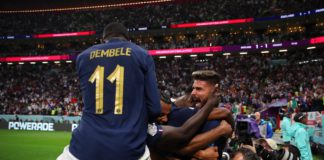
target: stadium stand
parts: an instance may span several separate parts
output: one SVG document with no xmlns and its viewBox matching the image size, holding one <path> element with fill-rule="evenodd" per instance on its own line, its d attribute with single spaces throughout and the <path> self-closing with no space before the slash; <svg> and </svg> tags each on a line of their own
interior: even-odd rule
<svg viewBox="0 0 324 160">
<path fill-rule="evenodd" d="M 77 10 L 51 13 L 51 12 L 30 13 L 22 14 L 0 14 L 0 35 L 30 34 L 45 33 L 72 32 L 79 31 L 96 30 L 100 31 L 104 25 L 112 21 L 118 21 L 124 23 L 124 25 L 130 28 L 147 27 L 156 27 L 167 26 L 176 23 L 201 22 L 207 21 L 233 19 L 240 18 L 264 17 L 291 13 L 299 11 L 305 11 L 324 7 L 324 3 L 320 0 L 302 1 L 252 0 L 245 1 L 233 0 L 223 0 L 219 1 L 209 0 L 188 0 L 177 3 L 167 3 L 146 5 L 139 7 L 131 6 L 120 8 L 113 8 L 94 10 Z M 142 17 L 140 18 L 133 18 L 135 17 Z"/>
<path fill-rule="evenodd" d="M 293 94 L 299 100 L 300 104 L 313 104 L 308 101 L 312 101 L 317 88 L 323 88 L 324 75 L 323 64 L 324 56 L 322 48 L 321 50 L 309 51 L 302 50 L 294 52 L 250 55 L 236 56 L 218 56 L 208 57 L 202 56 L 193 58 L 188 56 L 180 58 L 167 57 L 167 59 L 163 59 L 155 58 L 159 85 L 159 88 L 173 97 L 181 96 L 191 86 L 191 73 L 196 70 L 201 69 L 215 69 L 225 77 L 222 81 L 221 86 L 224 92 L 222 96 L 222 101 L 227 104 L 242 103 L 252 106 L 259 107 L 282 98 L 288 98 L 288 94 Z M 0 114 L 31 114 L 54 115 L 79 115 L 82 107 L 82 101 L 78 89 L 78 83 L 74 68 L 74 63 L 48 64 L 39 63 L 35 65 L 27 64 L 16 64 L 10 65 L 6 64 L 2 64 L 0 68 L 2 80 L 0 84 Z M 283 62 L 276 62 L 279 60 Z"/>
<path fill-rule="evenodd" d="M 324 8 L 324 3 L 320 0 L 297 0 L 293 1 L 273 0 L 248 0 L 244 1 L 236 0 L 176 0 L 161 3 L 129 5 L 116 7 L 88 9 L 74 9 L 50 12 L 45 11 L 26 13 L 19 13 L 13 10 L 7 12 L 0 8 L 0 109 L 0 121 L 49 122 L 74 124 L 79 122 L 82 112 L 83 104 L 79 88 L 79 83 L 75 69 L 75 57 L 82 51 L 92 45 L 101 43 L 102 27 L 112 21 L 121 22 L 130 29 L 130 40 L 148 50 L 177 49 L 201 47 L 268 44 L 298 41 L 306 41 L 310 42 L 313 37 L 320 37 L 321 42 L 304 45 L 289 46 L 292 48 L 268 48 L 263 54 L 261 49 L 249 50 L 242 56 L 239 51 L 227 53 L 223 51 L 207 52 L 200 52 L 196 55 L 188 54 L 176 54 L 154 56 L 159 90 L 167 95 L 174 98 L 184 95 L 191 89 L 192 81 L 191 75 L 193 71 L 204 69 L 216 70 L 222 77 L 220 87 L 222 92 L 220 106 L 231 109 L 233 115 L 252 114 L 272 104 L 286 100 L 288 105 L 295 105 L 294 112 L 305 111 L 313 111 L 319 108 L 324 109 L 324 50 L 323 46 L 324 28 L 323 14 L 319 13 L 287 19 L 268 20 L 266 18 Z M 170 28 L 172 24 L 203 22 L 236 19 L 241 18 L 265 18 L 260 22 L 179 29 Z M 51 55 L 67 55 L 73 57 L 67 61 L 63 60 L 55 61 L 20 62 L 1 61 L 7 57 L 34 56 L 48 56 Z M 93 34 L 85 36 L 46 38 L 42 39 L 18 37 L 25 35 L 75 32 L 93 30 Z M 275 130 L 279 126 L 276 122 L 276 117 L 269 117 L 267 112 L 265 119 L 272 123 Z M 94 0 L 92 4 L 104 5 L 100 0 Z M 148 27 L 148 31 L 135 31 L 141 27 Z M 36 6 L 29 11 L 38 10 Z M 136 0 L 127 0 L 127 4 Z M 279 49 L 288 49 L 283 52 Z M 89 5 L 87 1 L 84 6 Z M 239 109 L 238 114 L 235 108 Z"/>
<path fill-rule="evenodd" d="M 277 99 L 287 97 L 289 93 L 299 92 L 300 99 L 305 96 L 312 100 L 312 94 L 317 86 L 321 88 L 323 71 L 322 67 L 323 56 L 320 54 L 324 51 L 320 48 L 310 55 L 311 51 L 299 50 L 282 54 L 277 52 L 266 55 L 232 56 L 216 56 L 209 58 L 202 56 L 195 58 L 184 57 L 179 59 L 167 57 L 167 61 L 156 58 L 159 87 L 173 97 L 180 96 L 191 84 L 190 73 L 195 70 L 206 68 L 211 69 L 216 68 L 225 78 L 222 83 L 224 94 L 222 99 L 224 103 L 246 103 L 250 105 L 259 106 Z M 128 27 L 155 26 L 169 25 L 175 23 L 198 22 L 227 19 L 270 16 L 308 10 L 323 7 L 323 3 L 314 0 L 314 4 L 303 1 L 279 1 L 267 0 L 259 1 L 251 0 L 238 3 L 237 0 L 226 1 L 198 0 L 171 3 L 165 3 L 145 5 L 141 7 L 129 6 L 122 8 L 113 8 L 94 10 L 68 11 L 51 13 L 47 12 L 20 14 L 1 13 L 0 20 L 1 35 L 11 35 L 53 32 L 64 32 L 88 30 L 100 30 L 107 20 L 114 20 L 122 22 Z M 4 77 L 0 84 L 1 92 L 0 113 L 9 114 L 73 115 L 80 115 L 82 108 L 82 101 L 78 92 L 78 83 L 75 75 L 73 64 L 62 64 L 11 65 L 1 64 L 1 77 Z M 176 32 L 149 35 L 149 33 L 131 34 L 131 40 L 147 49 L 165 49 L 199 47 L 222 45 L 247 45 L 308 39 L 312 37 L 324 35 L 324 21 L 304 22 L 299 25 L 291 25 L 279 26 L 275 24 L 259 29 L 252 27 L 245 29 L 240 28 L 235 30 L 225 28 L 221 31 L 210 29 L 203 31 L 191 31 L 186 33 Z M 1 40 L 0 49 L 1 57 L 12 56 L 56 55 L 63 54 L 76 55 L 91 45 L 100 43 L 100 35 L 87 37 L 73 38 L 58 38 L 51 40 Z M 283 64 L 276 66 L 275 61 L 283 58 Z M 52 88 L 61 88 L 52 93 Z M 236 8 L 246 8 L 237 12 Z M 140 19 L 134 19 L 135 16 L 140 16 Z M 126 8 L 130 12 L 123 12 Z M 28 87 L 22 86 L 28 83 Z M 301 77 L 296 79 L 295 75 Z M 308 61 L 309 63 L 299 64 Z M 290 73 L 284 76 L 283 73 Z"/>
<path fill-rule="evenodd" d="M 151 35 L 143 33 L 141 36 L 133 35 L 131 36 L 131 40 L 144 48 L 152 50 L 157 49 L 191 48 L 196 47 L 235 45 L 248 45 L 270 43 L 308 39 L 312 37 L 324 35 L 324 22 L 316 23 L 304 25 L 287 27 L 277 27 L 266 29 L 261 32 L 258 30 L 249 29 L 245 30 L 240 29 L 231 31 L 222 31 L 216 32 L 213 30 L 207 32 L 187 33 L 179 33 L 163 35 Z M 27 40 L 18 41 L 13 41 L 7 40 L 0 44 L 0 57 L 13 56 L 19 56 L 26 55 L 24 56 L 46 55 L 69 54 L 73 55 L 79 53 L 91 45 L 101 43 L 99 36 L 94 37 L 85 37 L 65 39 L 57 39 L 44 41 L 42 40 L 35 40 L 31 42 Z"/>
</svg>

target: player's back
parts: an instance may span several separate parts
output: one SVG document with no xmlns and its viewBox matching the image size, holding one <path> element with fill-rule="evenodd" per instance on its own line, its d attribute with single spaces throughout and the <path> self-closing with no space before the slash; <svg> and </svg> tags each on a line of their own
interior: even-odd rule
<svg viewBox="0 0 324 160">
<path fill-rule="evenodd" d="M 93 46 L 81 53 L 77 59 L 77 68 L 84 105 L 82 118 L 78 127 L 74 130 L 70 146 L 70 152 L 79 159 L 137 159 L 144 153 L 147 126 L 148 116 L 154 116 L 160 112 L 159 99 L 157 92 L 154 64 L 152 57 L 149 56 L 146 51 L 134 44 L 124 40 L 116 39 L 112 39 L 107 43 Z"/>
</svg>

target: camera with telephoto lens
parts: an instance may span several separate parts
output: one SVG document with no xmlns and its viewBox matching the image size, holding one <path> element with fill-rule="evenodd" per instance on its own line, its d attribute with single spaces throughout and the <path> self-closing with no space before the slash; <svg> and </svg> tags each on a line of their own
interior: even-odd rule
<svg viewBox="0 0 324 160">
<path fill-rule="evenodd" d="M 270 151 L 267 150 L 262 146 L 258 144 L 256 144 L 255 147 L 258 156 L 259 156 L 264 160 L 300 160 L 300 154 L 298 148 L 292 145 L 286 145 L 287 149 L 283 149 Z"/>
<path fill-rule="evenodd" d="M 256 144 L 255 147 L 256 151 L 258 155 L 259 156 L 264 160 L 280 160 L 280 156 L 279 153 L 278 153 L 275 151 L 269 151 L 267 150 L 261 145 Z"/>
</svg>

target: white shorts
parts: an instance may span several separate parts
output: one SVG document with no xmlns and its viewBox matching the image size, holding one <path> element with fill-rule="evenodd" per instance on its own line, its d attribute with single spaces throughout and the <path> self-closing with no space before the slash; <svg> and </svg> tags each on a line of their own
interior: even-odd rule
<svg viewBox="0 0 324 160">
<path fill-rule="evenodd" d="M 69 145 L 68 145 L 64 147 L 63 153 L 58 156 L 56 160 L 79 160 L 71 154 L 69 150 Z"/>
<path fill-rule="evenodd" d="M 62 154 L 59 155 L 56 160 L 78 160 L 77 158 L 70 153 L 69 149 L 69 145 L 67 145 L 64 149 Z M 150 156 L 150 152 L 147 146 L 145 146 L 145 151 L 143 155 L 141 155 L 143 156 L 138 159 L 140 160 L 151 160 Z"/>
<path fill-rule="evenodd" d="M 145 151 L 143 155 L 141 155 L 143 156 L 138 159 L 140 160 L 151 160 L 150 156 L 150 152 L 147 146 L 145 146 Z"/>
</svg>

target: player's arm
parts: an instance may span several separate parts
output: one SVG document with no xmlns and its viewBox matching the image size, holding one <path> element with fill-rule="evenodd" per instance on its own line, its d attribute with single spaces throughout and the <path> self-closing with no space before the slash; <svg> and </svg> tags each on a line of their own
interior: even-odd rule
<svg viewBox="0 0 324 160">
<path fill-rule="evenodd" d="M 156 147 L 160 150 L 169 151 L 173 151 L 179 149 L 188 143 L 198 130 L 206 119 L 209 114 L 214 107 L 215 106 L 217 106 L 219 101 L 219 97 L 215 95 L 211 95 L 213 96 L 210 96 L 206 104 L 194 115 L 184 123 L 181 127 L 163 126 L 163 132 L 161 137 L 159 141 L 156 145 L 155 147 Z"/>
<path fill-rule="evenodd" d="M 219 156 L 218 149 L 217 147 L 209 147 L 203 150 L 200 150 L 194 154 L 192 159 L 190 160 L 213 160 L 218 159 Z"/>
<path fill-rule="evenodd" d="M 187 95 L 184 95 L 180 97 L 177 98 L 174 102 L 174 104 L 178 107 L 191 107 L 192 105 L 191 101 L 190 94 L 185 94 Z"/>
<path fill-rule="evenodd" d="M 192 155 L 196 152 L 205 148 L 210 144 L 217 140 L 217 139 L 222 137 L 225 136 L 230 136 L 233 130 L 229 124 L 225 121 L 222 121 L 220 125 L 217 127 L 213 129 L 203 133 L 196 135 L 190 142 L 190 143 L 183 148 L 178 151 L 177 150 L 177 154 L 182 155 L 189 156 L 187 155 Z"/>
<path fill-rule="evenodd" d="M 161 111 L 160 100 L 159 91 L 157 86 L 157 82 L 155 70 L 155 67 L 153 59 L 149 54 L 148 56 L 147 54 L 145 63 L 147 67 L 144 80 L 145 98 L 146 103 L 149 119 L 149 121 L 153 121 L 160 115 Z"/>
<path fill-rule="evenodd" d="M 235 121 L 232 114 L 228 109 L 224 108 L 214 108 L 212 112 L 209 114 L 208 119 L 209 120 L 224 120 L 231 125 L 232 128 L 235 128 Z"/>
</svg>

